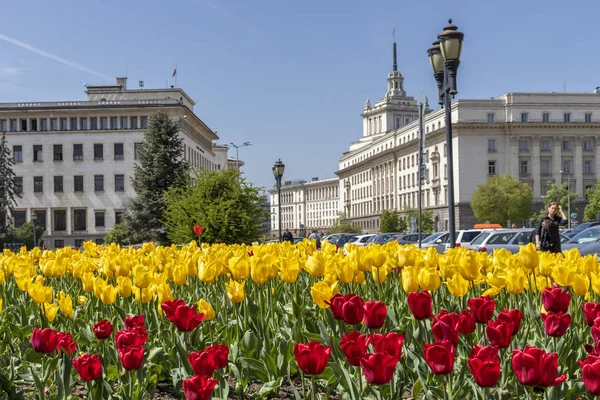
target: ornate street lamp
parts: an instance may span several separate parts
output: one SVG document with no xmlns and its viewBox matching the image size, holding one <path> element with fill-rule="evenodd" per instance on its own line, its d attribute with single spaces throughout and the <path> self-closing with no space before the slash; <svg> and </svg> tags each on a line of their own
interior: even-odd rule
<svg viewBox="0 0 600 400">
<path fill-rule="evenodd" d="M 453 158 L 452 135 L 451 96 L 457 95 L 456 82 L 456 75 L 459 64 L 464 34 L 458 31 L 456 26 L 452 24 L 451 18 L 442 33 L 438 35 L 438 41 L 434 42 L 432 48 L 428 49 L 428 54 L 438 88 L 439 99 L 439 103 L 445 110 L 447 164 L 448 176 L 448 199 L 449 237 L 450 247 L 455 247 L 455 224 Z"/>
<path fill-rule="evenodd" d="M 351 208 L 350 199 L 350 189 L 351 185 L 349 179 L 347 179 L 344 184 L 344 186 L 346 190 L 345 198 L 347 210 L 347 213 L 346 218 L 349 218 L 350 216 L 350 206 Z"/>
<path fill-rule="evenodd" d="M 276 182 L 278 201 L 278 219 L 279 237 L 279 241 L 282 242 L 282 225 L 281 202 L 281 182 L 283 174 L 285 169 L 285 165 L 284 165 L 279 158 L 272 168 L 273 174 L 275 178 Z"/>
</svg>

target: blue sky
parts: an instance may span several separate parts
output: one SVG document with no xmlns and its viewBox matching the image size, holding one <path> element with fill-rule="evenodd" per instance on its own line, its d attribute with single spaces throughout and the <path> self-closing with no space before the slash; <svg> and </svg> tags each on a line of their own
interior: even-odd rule
<svg viewBox="0 0 600 400">
<path fill-rule="evenodd" d="M 143 79 L 147 87 L 163 87 L 177 64 L 179 85 L 198 103 L 194 111 L 221 137 L 221 143 L 250 141 L 253 145 L 239 150 L 247 178 L 257 186 L 272 187 L 271 166 L 280 157 L 286 166 L 284 180 L 334 177 L 340 155 L 362 134 L 361 112 L 366 98 L 376 101 L 386 93 L 386 78 L 391 69 L 392 29 L 396 27 L 399 69 L 405 78 L 405 91 L 418 99 L 422 91 L 433 101 L 437 92 L 425 52 L 450 17 L 466 35 L 458 78 L 459 98 L 486 98 L 512 91 L 564 91 L 591 91 L 600 84 L 600 58 L 597 29 L 600 4 L 597 0 L 567 2 L 551 0 L 502 1 L 306 0 L 23 0 L 3 2 L 0 29 L 0 101 L 43 101 L 84 99 L 83 83 L 106 83 L 127 72 L 131 86 Z"/>
</svg>

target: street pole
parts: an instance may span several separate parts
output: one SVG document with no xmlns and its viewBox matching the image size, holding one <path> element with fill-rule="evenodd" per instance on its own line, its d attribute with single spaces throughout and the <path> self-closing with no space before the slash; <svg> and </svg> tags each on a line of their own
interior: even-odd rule
<svg viewBox="0 0 600 400">
<path fill-rule="evenodd" d="M 448 68 L 445 68 L 444 79 L 446 82 L 445 86 L 447 86 L 444 96 L 445 119 L 446 127 L 447 159 L 448 191 L 448 197 L 449 233 L 450 247 L 454 248 L 456 244 L 455 239 L 455 219 L 454 196 L 453 158 L 452 133 L 452 127 L 451 104 L 449 90 L 451 88 L 447 85 L 448 77 Z"/>
<path fill-rule="evenodd" d="M 570 171 L 567 176 L 568 178 L 568 216 L 567 214 L 568 220 L 568 229 L 571 229 L 571 206 L 570 187 Z"/>
<path fill-rule="evenodd" d="M 278 204 L 278 218 L 279 242 L 283 241 L 282 240 L 282 224 L 281 201 L 281 187 L 282 177 L 285 169 L 285 165 L 278 159 L 272 168 L 273 174 L 276 180 Z M 248 143 L 244 145 L 249 145 Z"/>
<path fill-rule="evenodd" d="M 419 107 L 419 146 L 418 163 L 419 167 L 418 174 L 418 247 L 421 248 L 422 236 L 422 216 L 423 212 L 422 205 L 422 182 L 424 178 L 424 162 L 423 158 L 424 142 L 424 103 L 422 98 Z"/>
<path fill-rule="evenodd" d="M 282 240 L 282 224 L 281 203 L 281 179 L 280 177 L 277 181 L 277 185 L 278 203 L 278 220 L 279 242 L 283 241 Z"/>
<path fill-rule="evenodd" d="M 37 239 L 36 236 L 36 227 L 35 222 L 37 218 L 37 216 L 35 212 L 33 212 L 31 216 L 33 227 L 33 248 L 37 247 L 36 246 Z"/>
</svg>

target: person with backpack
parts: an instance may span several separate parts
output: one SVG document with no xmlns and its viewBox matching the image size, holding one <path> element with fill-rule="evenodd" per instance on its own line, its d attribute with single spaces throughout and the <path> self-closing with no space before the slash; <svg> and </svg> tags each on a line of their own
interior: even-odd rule
<svg viewBox="0 0 600 400">
<path fill-rule="evenodd" d="M 535 234 L 536 250 L 547 251 L 553 253 L 561 253 L 561 247 L 559 231 L 559 226 L 564 224 L 567 219 L 560 205 L 555 202 L 551 202 L 546 213 L 539 221 Z M 561 215 L 558 215 L 559 211 Z"/>
<path fill-rule="evenodd" d="M 308 239 L 311 240 L 315 240 L 316 242 L 316 248 L 319 250 L 321 247 L 321 242 L 320 237 L 317 231 L 315 230 L 313 230 Z"/>
</svg>

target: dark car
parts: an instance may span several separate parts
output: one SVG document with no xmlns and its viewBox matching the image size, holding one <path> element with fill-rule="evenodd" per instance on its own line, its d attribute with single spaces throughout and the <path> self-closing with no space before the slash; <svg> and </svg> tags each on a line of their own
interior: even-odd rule
<svg viewBox="0 0 600 400">
<path fill-rule="evenodd" d="M 407 233 L 405 234 L 397 235 L 396 238 L 399 244 L 409 244 L 416 243 L 418 242 L 419 234 L 417 233 Z M 421 233 L 421 240 L 422 240 L 426 238 L 431 235 L 427 233 Z"/>
<path fill-rule="evenodd" d="M 357 234 L 340 234 L 340 235 L 335 244 L 338 249 L 341 248 L 343 248 L 346 243 L 351 239 L 359 235 Z"/>
<path fill-rule="evenodd" d="M 383 233 L 385 234 L 376 234 L 369 238 L 369 239 L 366 243 L 368 244 L 366 245 L 375 244 L 379 244 L 381 245 L 387 243 L 388 240 L 393 237 L 393 234 Z"/>
<path fill-rule="evenodd" d="M 582 223 L 578 225 L 567 234 L 568 237 L 571 238 L 583 231 L 591 227 L 600 225 L 600 221 L 594 221 L 592 222 L 588 222 Z"/>
</svg>

